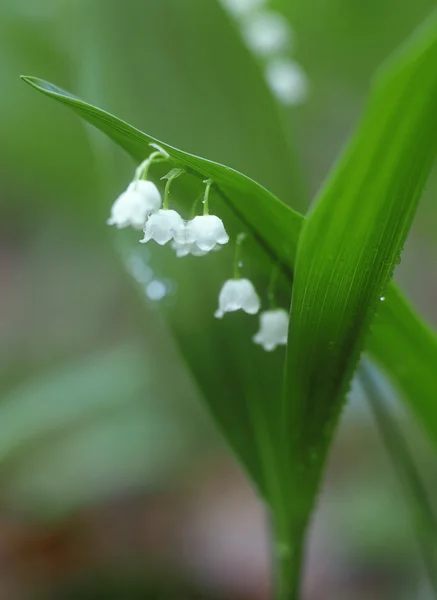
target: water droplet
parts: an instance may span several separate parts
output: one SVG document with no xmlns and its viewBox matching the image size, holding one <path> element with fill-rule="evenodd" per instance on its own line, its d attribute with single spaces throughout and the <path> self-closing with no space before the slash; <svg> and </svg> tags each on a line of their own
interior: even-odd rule
<svg viewBox="0 0 437 600">
<path fill-rule="evenodd" d="M 243 267 L 243 261 L 239 261 L 238 265 L 240 268 Z"/>
<path fill-rule="evenodd" d="M 380 299 L 380 301 L 385 301 L 385 296 L 381 296 Z"/>
</svg>

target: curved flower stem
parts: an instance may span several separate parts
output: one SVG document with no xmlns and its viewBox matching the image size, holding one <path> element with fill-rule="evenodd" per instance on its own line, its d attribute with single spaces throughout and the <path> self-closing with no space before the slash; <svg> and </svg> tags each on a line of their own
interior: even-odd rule
<svg viewBox="0 0 437 600">
<path fill-rule="evenodd" d="M 191 219 L 193 219 L 196 215 L 196 214 L 200 201 L 203 200 L 203 196 L 204 195 L 200 194 L 193 203 L 191 213 Z"/>
<path fill-rule="evenodd" d="M 269 283 L 267 295 L 268 295 L 269 307 L 272 310 L 277 307 L 276 302 L 276 287 L 279 274 L 279 265 L 275 264 L 272 269 L 271 275 Z"/>
<path fill-rule="evenodd" d="M 164 162 L 169 158 L 168 154 L 164 154 L 162 150 L 158 150 L 151 153 L 149 157 L 142 162 L 137 168 L 135 172 L 134 181 L 137 181 L 141 179 L 147 180 L 149 170 L 152 163 Z"/>
<path fill-rule="evenodd" d="M 184 169 L 173 169 L 168 173 L 160 179 L 166 179 L 167 181 L 165 186 L 163 202 L 163 209 L 168 211 L 169 200 L 170 188 L 173 181 L 175 179 L 184 173 Z"/>
<path fill-rule="evenodd" d="M 236 244 L 234 258 L 234 279 L 240 279 L 240 268 L 241 248 L 242 244 L 246 237 L 246 233 L 239 233 L 236 239 Z"/>
<path fill-rule="evenodd" d="M 213 179 L 209 179 L 204 181 L 206 185 L 205 191 L 203 199 L 203 203 L 204 207 L 203 211 L 203 215 L 209 215 L 209 196 L 211 187 L 213 184 Z"/>
</svg>

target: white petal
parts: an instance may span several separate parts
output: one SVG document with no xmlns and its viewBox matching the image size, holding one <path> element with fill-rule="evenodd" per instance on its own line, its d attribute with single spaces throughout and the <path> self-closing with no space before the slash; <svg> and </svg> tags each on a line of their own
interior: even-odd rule
<svg viewBox="0 0 437 600">
<path fill-rule="evenodd" d="M 164 245 L 172 239 L 175 239 L 183 230 L 185 226 L 184 221 L 177 211 L 172 210 L 160 209 L 148 218 L 144 231 L 144 238 L 140 242 L 145 243 L 153 239 L 160 245 Z"/>
<path fill-rule="evenodd" d="M 189 245 L 183 243 L 179 243 L 174 240 L 172 242 L 172 249 L 175 250 L 177 258 L 178 257 L 184 257 L 189 255 L 190 254 Z"/>
<path fill-rule="evenodd" d="M 208 253 L 200 250 L 196 244 L 192 244 L 188 243 L 188 244 L 183 243 L 173 240 L 172 247 L 175 251 L 177 257 L 184 257 L 189 255 L 198 256 L 203 256 Z"/>
<path fill-rule="evenodd" d="M 256 335 L 252 338 L 254 342 L 262 346 L 265 350 L 270 351 L 274 349 L 279 345 L 286 345 L 288 333 L 289 317 L 288 313 L 283 309 L 276 309 L 262 312 L 260 316 L 260 328 Z"/>
<path fill-rule="evenodd" d="M 225 282 L 219 294 L 219 307 L 215 314 L 216 318 L 222 318 L 225 312 L 232 312 L 241 309 L 250 314 L 256 314 L 260 307 L 260 300 L 251 282 L 247 279 L 233 279 Z"/>
<path fill-rule="evenodd" d="M 161 207 L 162 204 L 161 195 L 156 185 L 152 182 L 148 180 L 139 180 L 133 182 L 129 185 L 128 190 L 132 189 L 139 193 L 143 195 L 149 211 L 151 213 L 158 211 Z"/>
<path fill-rule="evenodd" d="M 136 229 L 142 229 L 144 226 L 149 214 L 159 209 L 161 204 L 161 197 L 158 189 L 152 182 L 146 181 L 138 181 L 130 184 L 125 192 L 120 195 L 114 203 L 111 209 L 111 216 L 106 223 L 122 228 L 130 226 Z"/>
<path fill-rule="evenodd" d="M 229 241 L 229 237 L 226 231 L 223 223 L 221 219 L 214 215 L 205 215 L 201 216 L 197 216 L 186 224 L 186 233 L 191 243 L 196 243 L 200 250 L 207 252 L 211 251 L 218 244 L 225 244 Z"/>
</svg>

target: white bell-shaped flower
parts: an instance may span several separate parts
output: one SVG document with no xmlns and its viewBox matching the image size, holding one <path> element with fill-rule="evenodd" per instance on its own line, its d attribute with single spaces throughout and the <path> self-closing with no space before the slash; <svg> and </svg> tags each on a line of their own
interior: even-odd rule
<svg viewBox="0 0 437 600">
<path fill-rule="evenodd" d="M 253 341 L 257 344 L 261 345 L 266 351 L 272 351 L 279 345 L 286 345 L 287 341 L 289 320 L 289 316 L 286 310 L 279 308 L 265 311 L 260 314 L 260 328 L 256 335 L 253 337 Z"/>
<path fill-rule="evenodd" d="M 185 223 L 183 219 L 177 211 L 169 209 L 160 209 L 155 213 L 151 214 L 146 223 L 144 230 L 144 237 L 141 241 L 142 244 L 154 239 L 158 244 L 163 245 L 174 239 L 176 242 L 180 241 L 184 242 L 184 237 Z"/>
<path fill-rule="evenodd" d="M 143 229 L 145 225 L 148 215 L 159 210 L 161 206 L 161 196 L 159 190 L 153 182 L 144 180 L 132 181 L 126 191 L 121 194 L 114 203 L 111 209 L 111 215 L 107 222 L 108 225 L 114 225 L 118 228 L 124 228 L 130 226 L 136 229 Z"/>
<path fill-rule="evenodd" d="M 260 305 L 260 300 L 252 283 L 247 279 L 232 279 L 225 282 L 219 294 L 219 308 L 214 314 L 215 317 L 222 318 L 226 312 L 233 312 L 241 309 L 249 314 L 255 314 L 259 311 Z"/>
<path fill-rule="evenodd" d="M 212 250 L 217 245 L 221 245 L 225 244 L 229 241 L 229 237 L 226 231 L 222 220 L 215 215 L 204 215 L 200 216 L 197 216 L 187 223 L 185 232 L 187 244 L 196 244 L 201 251 L 208 252 Z"/>
</svg>

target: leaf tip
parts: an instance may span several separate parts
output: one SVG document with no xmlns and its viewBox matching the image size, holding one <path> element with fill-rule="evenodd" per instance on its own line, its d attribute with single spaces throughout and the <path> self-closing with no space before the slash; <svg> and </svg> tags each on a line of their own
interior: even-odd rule
<svg viewBox="0 0 437 600">
<path fill-rule="evenodd" d="M 31 76 L 24 75 L 20 75 L 20 79 L 26 83 L 30 85 L 35 87 L 38 80 L 38 78 Z"/>
</svg>

